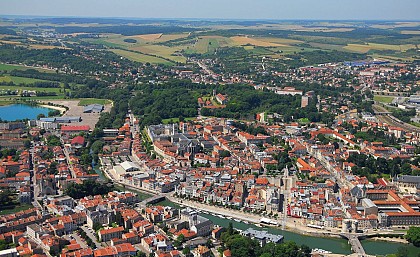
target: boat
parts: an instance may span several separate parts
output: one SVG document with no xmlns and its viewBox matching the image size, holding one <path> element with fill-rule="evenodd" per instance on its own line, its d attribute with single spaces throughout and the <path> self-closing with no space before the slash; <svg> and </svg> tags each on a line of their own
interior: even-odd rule
<svg viewBox="0 0 420 257">
<path fill-rule="evenodd" d="M 243 221 L 243 223 L 248 224 L 250 223 L 247 221 Z"/>
<path fill-rule="evenodd" d="M 264 227 L 260 224 L 254 224 L 258 227 Z"/>
<path fill-rule="evenodd" d="M 233 221 L 240 222 L 242 221 L 238 219 L 234 219 L 235 220 Z"/>
</svg>

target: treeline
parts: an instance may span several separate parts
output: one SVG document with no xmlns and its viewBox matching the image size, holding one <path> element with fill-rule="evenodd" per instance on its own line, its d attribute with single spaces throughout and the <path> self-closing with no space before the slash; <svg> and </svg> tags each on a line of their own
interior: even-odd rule
<svg viewBox="0 0 420 257">
<path fill-rule="evenodd" d="M 0 62 L 7 63 L 21 63 L 30 66 L 46 65 L 58 69 L 65 67 L 70 71 L 76 71 L 87 74 L 95 74 L 96 71 L 107 72 L 105 71 L 113 72 L 121 68 L 110 65 L 110 63 L 118 60 L 118 62 L 125 66 L 126 64 L 116 55 L 108 51 L 89 51 L 83 52 L 80 48 L 68 49 L 30 49 L 25 47 L 3 44 L 5 45 L 0 45 Z"/>
<path fill-rule="evenodd" d="M 99 183 L 93 180 L 84 180 L 82 184 L 72 183 L 66 188 L 65 193 L 66 194 L 71 197 L 75 199 L 79 199 L 84 197 L 86 196 L 103 195 L 114 190 L 114 186 L 112 185 Z"/>
<path fill-rule="evenodd" d="M 350 155 L 347 160 L 347 162 L 351 162 L 357 165 L 352 168 L 352 172 L 356 175 L 362 176 L 366 176 L 370 181 L 375 182 L 376 179 L 384 176 L 385 175 L 389 175 L 390 177 L 394 177 L 400 174 L 407 175 L 420 175 L 420 170 L 412 170 L 411 164 L 418 165 L 420 160 L 419 157 L 412 161 L 399 158 L 388 159 L 380 158 L 375 159 L 374 157 L 363 154 L 359 154 L 355 153 Z"/>
<path fill-rule="evenodd" d="M 143 25 L 139 26 L 125 25 L 117 25 L 115 26 L 97 26 L 99 27 L 91 26 L 92 27 L 84 26 L 71 26 L 57 27 L 55 28 L 56 32 L 64 34 L 81 33 L 99 33 L 97 34 L 108 33 L 121 34 L 125 36 L 129 36 L 142 34 L 173 33 L 177 33 L 192 32 L 198 30 L 194 28 L 189 28 L 178 26 L 163 26 Z"/>
<path fill-rule="evenodd" d="M 294 241 L 288 241 L 280 244 L 268 243 L 261 247 L 257 241 L 245 236 L 240 235 L 238 232 L 234 231 L 231 224 L 230 224 L 226 232 L 222 233 L 221 239 L 222 243 L 222 250 L 229 249 L 232 257 L 270 257 L 274 256 L 291 257 L 311 257 L 311 250 L 307 245 L 298 246 Z"/>
<path fill-rule="evenodd" d="M 416 115 L 416 111 L 417 110 L 413 109 L 406 111 L 399 109 L 393 109 L 392 111 L 392 115 L 402 121 L 408 123 L 410 122 L 412 117 L 414 117 Z"/>
<path fill-rule="evenodd" d="M 41 72 L 37 70 L 33 69 L 29 69 L 25 70 L 14 70 L 10 71 L 10 75 L 13 76 L 30 78 L 46 80 L 53 81 L 57 81 L 65 83 L 69 83 L 84 84 L 90 79 L 77 75 L 71 75 L 59 73 L 53 73 Z"/>
<path fill-rule="evenodd" d="M 289 65 L 291 67 L 301 67 L 306 65 L 310 65 L 326 63 L 338 62 L 358 60 L 364 59 L 367 57 L 366 54 L 362 54 L 340 51 L 334 50 L 330 51 L 317 50 L 313 51 L 306 51 L 285 56 L 291 59 L 287 60 L 284 60 L 285 64 Z"/>
</svg>

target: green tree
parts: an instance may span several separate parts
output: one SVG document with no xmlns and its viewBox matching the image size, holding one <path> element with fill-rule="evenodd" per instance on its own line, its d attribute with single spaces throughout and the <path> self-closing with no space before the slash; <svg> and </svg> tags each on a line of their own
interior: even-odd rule
<svg viewBox="0 0 420 257">
<path fill-rule="evenodd" d="M 415 227 L 413 226 L 412 228 L 411 226 L 407 232 L 406 236 L 405 236 L 407 240 L 415 246 L 418 247 L 420 247 L 420 227 Z"/>
</svg>

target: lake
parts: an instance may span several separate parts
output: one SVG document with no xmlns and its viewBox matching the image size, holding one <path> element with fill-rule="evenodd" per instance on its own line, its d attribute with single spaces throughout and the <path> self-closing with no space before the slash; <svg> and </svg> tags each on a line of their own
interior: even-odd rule
<svg viewBox="0 0 420 257">
<path fill-rule="evenodd" d="M 39 114 L 43 114 L 48 117 L 48 112 L 52 110 L 51 109 L 43 107 L 26 105 L 24 104 L 12 104 L 14 105 L 0 106 L 0 117 L 2 121 L 11 121 L 27 119 L 36 119 Z"/>
</svg>

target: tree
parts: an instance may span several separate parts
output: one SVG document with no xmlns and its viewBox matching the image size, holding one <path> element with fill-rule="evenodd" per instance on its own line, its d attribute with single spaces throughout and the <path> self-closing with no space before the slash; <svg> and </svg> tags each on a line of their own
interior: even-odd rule
<svg viewBox="0 0 420 257">
<path fill-rule="evenodd" d="M 420 227 L 415 227 L 413 226 L 412 228 L 411 226 L 407 232 L 406 236 L 405 236 L 407 240 L 415 246 L 418 247 L 420 247 Z"/>
<path fill-rule="evenodd" d="M 187 248 L 184 248 L 182 252 L 185 256 L 189 256 L 191 252 L 190 248 L 189 247 L 185 247 Z"/>
<path fill-rule="evenodd" d="M 407 257 L 408 255 L 408 248 L 406 246 L 402 246 L 398 248 L 396 255 L 396 257 Z"/>
<path fill-rule="evenodd" d="M 184 241 L 185 240 L 185 236 L 182 234 L 180 234 L 174 242 L 174 246 L 176 247 L 180 247 Z"/>
</svg>

